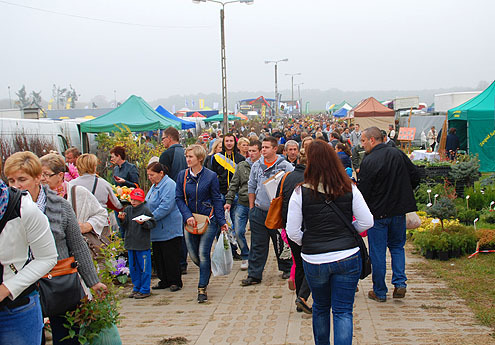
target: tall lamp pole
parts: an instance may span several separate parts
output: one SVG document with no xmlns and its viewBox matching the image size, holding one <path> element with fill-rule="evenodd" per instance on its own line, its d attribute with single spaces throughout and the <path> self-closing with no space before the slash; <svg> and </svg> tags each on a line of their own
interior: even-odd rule
<svg viewBox="0 0 495 345">
<path fill-rule="evenodd" d="M 299 83 L 294 85 L 297 86 L 298 90 L 298 95 L 299 105 L 300 109 L 299 107 L 300 112 L 299 110 L 300 115 L 302 115 L 302 102 L 300 89 L 301 85 L 304 85 L 304 83 Z"/>
<path fill-rule="evenodd" d="M 287 73 L 284 75 L 289 76 L 291 76 L 291 86 L 292 84 L 291 93 L 291 114 L 293 113 L 294 105 L 294 76 L 297 76 L 302 74 L 300 73 Z"/>
<path fill-rule="evenodd" d="M 283 58 L 285 59 L 270 61 L 272 60 L 267 60 L 266 59 L 265 64 L 274 63 L 275 69 L 275 95 L 276 105 L 276 109 L 275 114 L 277 118 L 279 114 L 279 105 L 278 86 L 277 80 L 278 76 L 278 63 L 281 62 L 287 62 L 288 60 L 288 58 Z"/>
<path fill-rule="evenodd" d="M 220 19 L 221 41 L 221 60 L 222 82 L 222 98 L 223 120 L 224 134 L 228 133 L 228 117 L 227 94 L 227 85 L 226 64 L 225 41 L 225 37 L 224 22 L 225 18 L 224 13 L 225 5 L 238 2 L 248 4 L 252 4 L 255 0 L 234 0 L 230 1 L 208 0 L 191 0 L 195 3 L 198 4 L 202 2 L 213 2 L 221 5 L 222 7 L 220 10 Z"/>
<path fill-rule="evenodd" d="M 10 109 L 12 109 L 12 105 L 11 92 L 11 88 L 12 87 L 8 86 L 9 100 L 10 105 Z"/>
</svg>

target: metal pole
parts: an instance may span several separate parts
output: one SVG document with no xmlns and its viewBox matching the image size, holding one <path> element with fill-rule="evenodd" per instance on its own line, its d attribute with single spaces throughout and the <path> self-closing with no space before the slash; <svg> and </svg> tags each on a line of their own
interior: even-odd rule
<svg viewBox="0 0 495 345">
<path fill-rule="evenodd" d="M 293 114 L 294 104 L 294 75 L 292 75 L 291 78 L 292 82 L 291 93 L 291 114 Z"/>
<path fill-rule="evenodd" d="M 227 94 L 227 90 L 226 67 L 225 43 L 224 20 L 224 4 L 222 4 L 222 8 L 220 11 L 221 38 L 221 58 L 222 80 L 222 98 L 223 108 L 224 136 L 228 131 L 228 117 Z"/>
<path fill-rule="evenodd" d="M 275 62 L 275 97 L 276 109 L 275 114 L 277 119 L 279 115 L 279 104 L 278 89 L 277 78 L 277 74 L 278 62 Z"/>
<path fill-rule="evenodd" d="M 10 109 L 12 109 L 12 105 L 11 92 L 11 88 L 12 87 L 8 86 L 9 97 Z"/>
</svg>

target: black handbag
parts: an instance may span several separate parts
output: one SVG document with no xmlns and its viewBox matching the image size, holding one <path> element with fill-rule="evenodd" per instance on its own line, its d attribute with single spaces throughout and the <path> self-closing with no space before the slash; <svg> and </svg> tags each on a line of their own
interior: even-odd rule
<svg viewBox="0 0 495 345">
<path fill-rule="evenodd" d="M 48 317 L 64 315 L 66 312 L 74 309 L 85 295 L 77 270 L 77 263 L 73 256 L 66 259 L 59 260 L 52 270 L 38 281 L 38 287 L 40 294 L 40 298 L 43 315 Z"/>
<path fill-rule="evenodd" d="M 364 279 L 372 272 L 371 262 L 366 245 L 363 239 L 354 227 L 344 215 L 342 212 L 334 202 L 329 200 L 325 200 L 325 203 L 330 206 L 339 217 L 345 224 L 348 229 L 350 230 L 357 242 L 360 250 L 362 261 L 362 267 L 360 279 Z"/>
</svg>

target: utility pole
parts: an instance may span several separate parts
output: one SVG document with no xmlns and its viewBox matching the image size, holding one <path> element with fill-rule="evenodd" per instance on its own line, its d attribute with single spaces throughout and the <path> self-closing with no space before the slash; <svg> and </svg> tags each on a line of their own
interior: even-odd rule
<svg viewBox="0 0 495 345">
<path fill-rule="evenodd" d="M 294 76 L 301 75 L 301 73 L 288 73 L 284 74 L 287 76 L 291 76 L 291 86 L 292 84 L 291 91 L 291 114 L 293 113 L 294 107 Z"/>
</svg>

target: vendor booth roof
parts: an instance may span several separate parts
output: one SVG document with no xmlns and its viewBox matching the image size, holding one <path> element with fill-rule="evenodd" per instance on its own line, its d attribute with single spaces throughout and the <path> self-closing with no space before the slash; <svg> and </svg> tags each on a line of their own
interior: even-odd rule
<svg viewBox="0 0 495 345">
<path fill-rule="evenodd" d="M 495 80 L 490 86 L 477 96 L 458 106 L 452 109 L 448 110 L 448 120 L 467 120 L 475 118 L 476 119 L 494 119 L 495 97 Z"/>
<path fill-rule="evenodd" d="M 392 117 L 396 116 L 394 110 L 388 108 L 383 105 L 373 97 L 368 97 L 370 98 L 364 100 L 351 110 L 349 112 L 350 117 L 388 117 L 388 116 Z"/>
<path fill-rule="evenodd" d="M 194 111 L 190 111 L 186 113 L 186 116 L 189 117 L 196 113 L 198 113 L 204 116 L 205 117 L 210 117 L 218 114 L 220 112 L 217 110 L 208 110 L 204 109 L 202 110 Z"/>
<path fill-rule="evenodd" d="M 223 114 L 220 114 L 213 116 L 203 120 L 205 121 L 203 122 L 216 122 L 214 121 L 222 122 L 223 120 Z M 239 118 L 233 115 L 228 115 L 228 121 L 232 121 L 239 120 Z"/>
<path fill-rule="evenodd" d="M 194 113 L 187 117 L 201 118 L 205 118 L 205 116 L 198 112 L 194 112 Z"/>
<path fill-rule="evenodd" d="M 156 112 L 157 112 L 167 118 L 181 123 L 181 129 L 187 129 L 196 128 L 195 123 L 194 123 L 187 121 L 181 119 L 172 114 L 167 110 L 160 105 L 156 108 Z"/>
<path fill-rule="evenodd" d="M 181 123 L 164 117 L 158 113 L 147 103 L 139 96 L 131 95 L 123 104 L 109 112 L 95 119 L 81 123 L 81 131 L 90 133 L 105 132 L 110 132 L 118 130 L 123 127 L 128 127 L 133 132 L 148 131 L 173 127 L 177 129 L 181 129 Z"/>
<path fill-rule="evenodd" d="M 243 120 L 248 120 L 248 117 L 240 112 L 238 112 L 235 116 Z"/>
<path fill-rule="evenodd" d="M 348 109 L 347 109 L 343 107 L 341 108 L 335 112 L 333 114 L 334 117 L 342 118 L 346 116 L 347 116 L 348 112 Z"/>
</svg>

